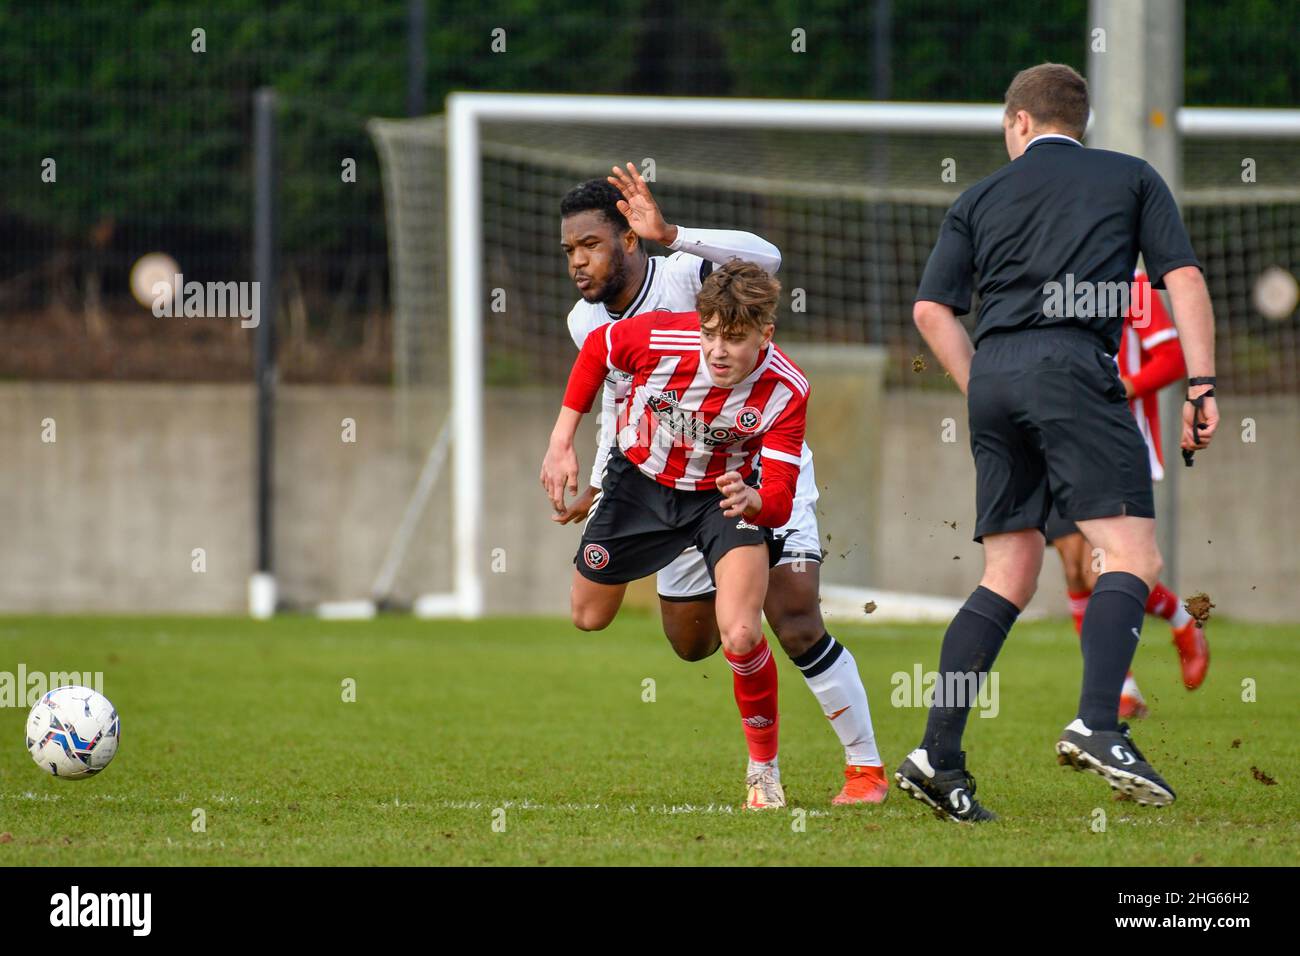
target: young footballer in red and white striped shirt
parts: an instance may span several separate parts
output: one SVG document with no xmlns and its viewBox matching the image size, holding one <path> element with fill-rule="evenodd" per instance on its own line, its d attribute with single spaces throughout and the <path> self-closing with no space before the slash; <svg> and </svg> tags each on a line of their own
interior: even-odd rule
<svg viewBox="0 0 1300 956">
<path fill-rule="evenodd" d="M 605 473 L 601 495 L 588 517 L 575 565 L 571 597 L 574 625 L 591 631 L 605 627 L 616 615 L 628 582 L 657 572 L 692 544 L 700 551 L 716 587 L 715 612 L 724 654 L 732 668 L 734 691 L 749 752 L 746 806 L 755 809 L 785 806 L 777 762 L 778 720 L 777 671 L 760 625 L 769 569 L 781 553 L 771 531 L 788 521 L 796 492 L 809 386 L 801 371 L 772 343 L 779 283 L 755 264 L 733 260 L 706 277 L 697 298 L 698 312 L 652 312 L 608 324 L 589 333 L 574 366 L 540 477 L 557 511 L 578 488 L 578 461 L 572 444 L 582 415 L 589 412 L 611 369 L 631 375 L 631 393 L 618 415 L 616 447 Z M 761 485 L 756 466 L 762 453 Z"/>
<path fill-rule="evenodd" d="M 704 355 L 699 314 L 662 312 L 646 313 L 632 321 L 609 324 L 589 335 L 580 353 L 564 401 L 574 409 L 602 385 L 607 367 L 633 373 L 633 392 L 617 416 L 617 439 L 622 453 L 647 476 L 668 487 L 683 491 L 708 490 L 725 472 L 736 472 L 742 480 L 754 473 L 759 450 L 763 452 L 766 479 L 763 509 L 753 520 L 773 528 L 785 522 L 792 503 L 805 423 L 807 379 L 774 344 L 761 350 L 757 365 L 735 384 L 722 386 L 714 378 L 734 378 L 735 365 L 722 358 Z"/>
</svg>

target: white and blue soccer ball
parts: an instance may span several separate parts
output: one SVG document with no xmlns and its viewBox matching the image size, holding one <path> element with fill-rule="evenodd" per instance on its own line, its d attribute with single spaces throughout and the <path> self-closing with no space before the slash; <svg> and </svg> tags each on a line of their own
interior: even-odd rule
<svg viewBox="0 0 1300 956">
<path fill-rule="evenodd" d="M 34 761 L 46 772 L 63 779 L 83 779 L 97 774 L 106 768 L 116 754 L 120 741 L 120 719 L 109 699 L 89 687 L 71 685 L 56 688 L 45 694 L 32 709 L 26 726 L 26 745 Z"/>
</svg>

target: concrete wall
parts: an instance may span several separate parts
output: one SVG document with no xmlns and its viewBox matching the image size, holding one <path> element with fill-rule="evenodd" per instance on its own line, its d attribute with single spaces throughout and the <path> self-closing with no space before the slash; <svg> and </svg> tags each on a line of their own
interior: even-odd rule
<svg viewBox="0 0 1300 956">
<path fill-rule="evenodd" d="M 244 594 L 252 559 L 251 389 L 222 386 L 75 385 L 51 384 L 0 384 L 0 522 L 0 609 L 43 612 L 162 610 L 227 611 L 247 606 Z M 193 548 L 206 550 L 207 573 L 191 572 Z M 53 420 L 54 442 L 42 441 L 43 420 Z"/>
<path fill-rule="evenodd" d="M 851 346 L 793 345 L 787 349 L 792 358 L 808 375 L 812 386 L 808 414 L 807 442 L 814 454 L 814 469 L 819 489 L 818 511 L 823 550 L 827 552 L 822 569 L 822 580 L 836 584 L 857 585 L 874 577 L 881 565 L 878 527 L 880 510 L 870 490 L 881 486 L 886 421 L 872 410 L 879 408 L 884 394 L 885 355 L 882 350 Z"/>
<path fill-rule="evenodd" d="M 253 560 L 253 392 L 248 386 L 0 384 L 0 612 L 243 612 Z M 970 592 L 980 573 L 980 549 L 972 543 L 973 477 L 963 403 L 954 393 L 881 392 L 870 354 L 792 348 L 814 383 L 810 440 L 817 457 L 826 581 L 957 596 Z M 296 606 L 367 594 L 418 473 L 425 448 L 402 441 L 390 391 L 380 388 L 284 387 L 278 409 L 276 559 L 283 597 Z M 1294 620 L 1300 574 L 1300 511 L 1292 502 L 1300 450 L 1300 409 L 1293 400 L 1229 401 L 1224 416 L 1234 423 L 1190 471 L 1179 467 L 1179 593 L 1208 590 L 1222 614 L 1261 620 Z M 577 528 L 554 526 L 536 476 L 555 411 L 555 389 L 491 391 L 486 411 L 488 474 L 484 567 L 499 547 L 505 573 L 487 573 L 487 605 L 499 612 L 564 613 Z M 449 584 L 450 502 L 440 492 L 422 523 L 397 589 L 405 597 Z M 1065 612 L 1057 561 L 1049 554 L 1036 604 L 1053 613 Z M 581 465 L 588 467 L 594 436 L 589 422 L 579 442 Z M 356 443 L 340 440 L 344 417 L 357 421 Z M 1254 419 L 1257 441 L 1243 442 L 1238 421 Z M 42 420 L 54 419 L 56 442 L 42 442 Z M 192 571 L 194 548 L 205 550 L 206 573 Z M 943 441 L 945 418 L 953 419 L 952 441 Z"/>
<path fill-rule="evenodd" d="M 97 384 L 0 384 L 0 521 L 0 611 L 243 612 L 255 557 L 254 519 L 253 392 L 250 386 Z M 282 386 L 277 407 L 274 557 L 282 598 L 292 607 L 312 607 L 319 601 L 366 597 L 415 484 L 427 446 L 401 440 L 391 391 L 382 388 Z M 553 525 L 537 475 L 554 414 L 554 390 L 493 392 L 488 411 L 487 564 L 494 548 L 504 548 L 505 573 L 488 575 L 487 601 L 493 609 L 559 612 L 567 610 L 567 561 L 576 547 L 578 531 Z M 450 505 L 445 476 L 419 528 L 397 584 L 404 598 L 450 585 Z M 343 442 L 343 419 L 356 421 L 355 442 Z M 588 422 L 581 435 L 582 448 L 594 447 L 594 427 Z M 53 419 L 55 442 L 42 441 L 42 421 Z M 206 571 L 193 571 L 195 548 L 203 548 Z"/>
</svg>

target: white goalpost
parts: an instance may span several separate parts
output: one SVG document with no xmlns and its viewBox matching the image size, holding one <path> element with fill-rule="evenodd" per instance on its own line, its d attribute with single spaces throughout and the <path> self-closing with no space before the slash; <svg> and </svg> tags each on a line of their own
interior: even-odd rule
<svg viewBox="0 0 1300 956">
<path fill-rule="evenodd" d="M 653 143 L 660 170 L 673 169 L 673 188 L 684 191 L 673 207 L 688 205 L 703 225 L 750 227 L 730 217 L 766 224 L 772 206 L 815 237 L 806 248 L 820 250 L 848 235 L 869 252 L 857 254 L 863 278 L 842 279 L 832 262 L 812 282 L 835 287 L 822 296 L 830 311 L 805 323 L 814 340 L 849 341 L 872 321 L 870 341 L 910 336 L 910 297 L 943 213 L 961 188 L 942 184 L 930 158 L 948 151 L 975 170 L 1005 163 L 1000 133 L 1002 105 L 792 101 L 532 94 L 456 93 L 447 97 L 444 117 L 413 120 L 375 120 L 370 124 L 384 163 L 397 306 L 405 308 L 396 337 L 441 377 L 436 392 L 445 398 L 445 417 L 427 424 L 424 448 L 430 448 L 444 421 L 450 422 L 450 553 L 446 586 L 424 592 L 412 605 L 417 616 L 475 618 L 484 615 L 488 559 L 484 549 L 485 494 L 485 308 L 490 229 L 526 229 L 529 243 L 547 248 L 518 266 L 521 271 L 545 272 L 553 286 L 537 293 L 555 336 L 554 355 L 544 367 L 552 383 L 559 363 L 572 361 L 572 344 L 553 328 L 574 299 L 553 248 L 558 189 L 601 172 L 608 154 L 641 160 L 634 144 Z M 1182 108 L 1175 126 L 1188 140 L 1300 140 L 1300 110 Z M 384 576 L 390 585 L 439 469 L 422 475 L 385 562 Z M 524 164 L 538 183 L 517 207 L 495 205 L 485 227 L 484 161 L 500 164 L 490 195 L 494 204 L 517 202 L 500 198 Z M 437 161 L 446 198 L 417 195 L 434 183 L 408 171 Z M 747 166 L 752 156 L 756 179 L 738 187 L 727 181 L 729 165 Z M 445 340 L 416 341 L 445 308 Z M 1269 199 L 1300 208 L 1300 192 L 1285 190 Z M 416 245 L 422 259 L 403 267 L 396 254 Z M 1251 202 L 1206 190 L 1198 202 Z M 806 268 L 812 252 L 787 256 L 790 269 Z M 428 281 L 424 273 L 446 268 L 443 282 Z M 408 181 L 392 171 L 405 161 Z"/>
</svg>

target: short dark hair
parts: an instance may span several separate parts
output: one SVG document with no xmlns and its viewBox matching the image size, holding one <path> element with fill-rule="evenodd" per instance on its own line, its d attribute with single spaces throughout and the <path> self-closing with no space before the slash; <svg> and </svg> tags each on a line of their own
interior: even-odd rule
<svg viewBox="0 0 1300 956">
<path fill-rule="evenodd" d="M 579 184 L 571 189 L 562 199 L 560 205 L 561 218 L 565 218 L 584 211 L 597 211 L 602 213 L 606 219 L 620 234 L 629 228 L 629 223 L 617 207 L 617 202 L 622 199 L 622 195 L 618 189 L 603 178 L 595 178 Z"/>
<path fill-rule="evenodd" d="M 704 281 L 697 296 L 696 307 L 703 327 L 707 326 L 707 333 L 725 336 L 745 336 L 752 329 L 760 331 L 766 326 L 775 323 L 775 315 L 781 287 L 779 281 L 755 264 L 734 257 L 724 265 L 712 271 Z"/>
<path fill-rule="evenodd" d="M 1089 99 L 1087 81 L 1068 64 L 1044 63 L 1018 72 L 1008 88 L 1005 97 L 1005 113 L 1010 117 L 1022 109 L 1033 118 L 1035 125 L 1057 127 L 1077 139 L 1081 139 L 1086 129 L 1089 112 Z"/>
</svg>

